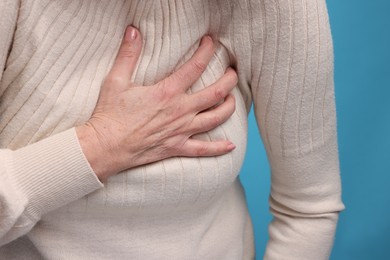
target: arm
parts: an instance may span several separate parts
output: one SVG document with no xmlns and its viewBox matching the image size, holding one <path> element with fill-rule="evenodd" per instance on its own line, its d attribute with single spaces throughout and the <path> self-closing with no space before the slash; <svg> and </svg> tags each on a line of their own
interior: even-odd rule
<svg viewBox="0 0 390 260">
<path fill-rule="evenodd" d="M 38 220 L 41 215 L 47 212 L 79 198 L 101 187 L 103 187 L 85 159 L 79 144 L 75 131 L 70 130 L 16 151 L 12 151 L 5 149 L 0 149 L 0 246 L 7 243 L 28 232 Z M 5 68 L 6 60 L 12 44 L 14 32 L 16 25 L 19 5 L 19 1 L 12 0 L 0 1 L 0 81 Z"/>
<path fill-rule="evenodd" d="M 293 260 L 328 259 L 331 251 L 339 212 L 344 208 L 341 198 L 337 138 L 335 102 L 333 80 L 333 49 L 325 1 L 253 1 L 253 20 L 260 22 L 253 28 L 252 71 L 252 87 L 255 111 L 259 128 L 266 150 L 271 169 L 271 180 L 270 209 L 274 217 L 269 227 L 270 239 L 266 248 L 265 259 L 270 260 L 288 259 Z"/>
</svg>

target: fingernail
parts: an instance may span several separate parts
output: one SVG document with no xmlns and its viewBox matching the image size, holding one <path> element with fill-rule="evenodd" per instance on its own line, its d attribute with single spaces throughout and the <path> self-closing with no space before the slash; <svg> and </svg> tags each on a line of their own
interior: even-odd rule
<svg viewBox="0 0 390 260">
<path fill-rule="evenodd" d="M 227 147 L 229 151 L 230 149 L 230 151 L 236 148 L 236 146 L 232 143 L 230 143 Z"/>
<path fill-rule="evenodd" d="M 130 26 L 128 26 L 126 30 L 125 37 L 126 40 L 129 41 L 134 41 L 136 39 L 137 35 L 137 31 L 134 27 Z"/>
<path fill-rule="evenodd" d="M 213 41 L 212 37 L 210 35 L 206 35 L 202 37 L 200 44 L 202 44 L 202 43 L 205 39 L 209 39 L 209 40 Z"/>
<path fill-rule="evenodd" d="M 209 35 L 205 35 L 205 38 L 210 39 L 212 42 L 213 40 L 213 38 Z"/>
</svg>

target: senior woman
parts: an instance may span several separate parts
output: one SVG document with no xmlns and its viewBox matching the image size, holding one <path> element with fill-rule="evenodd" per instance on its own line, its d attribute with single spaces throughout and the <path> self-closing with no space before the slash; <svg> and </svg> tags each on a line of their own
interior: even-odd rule
<svg viewBox="0 0 390 260">
<path fill-rule="evenodd" d="M 10 0 L 0 2 L 1 99 L 0 137 L 2 150 L 0 156 L 0 257 L 12 259 L 250 259 L 255 258 L 252 226 L 238 174 L 244 158 L 247 130 L 247 114 L 253 101 L 257 120 L 272 171 L 272 185 L 270 205 L 274 218 L 269 228 L 270 238 L 264 259 L 327 259 L 331 251 L 338 213 L 342 208 L 337 146 L 336 117 L 334 100 L 332 44 L 327 13 L 324 0 L 280 1 L 276 0 L 162 1 L 120 0 L 110 1 Z M 235 73 L 230 67 L 237 69 L 238 81 Z"/>
</svg>

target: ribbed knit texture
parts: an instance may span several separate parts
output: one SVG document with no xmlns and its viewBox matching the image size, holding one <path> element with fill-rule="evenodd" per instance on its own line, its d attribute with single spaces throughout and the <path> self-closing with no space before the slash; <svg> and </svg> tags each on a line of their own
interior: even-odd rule
<svg viewBox="0 0 390 260">
<path fill-rule="evenodd" d="M 338 213 L 342 209 L 337 142 L 335 103 L 333 81 L 333 49 L 326 6 L 324 0 L 308 1 L 255 0 L 183 1 L 167 0 L 159 1 L 39 0 L 9 0 L 0 2 L 0 147 L 0 245 L 10 243 L 0 248 L 0 257 L 21 257 L 34 254 L 37 258 L 64 259 L 252 259 L 254 255 L 252 227 L 246 206 L 244 193 L 237 177 L 245 155 L 247 132 L 247 114 L 253 101 L 258 124 L 272 170 L 271 210 L 275 217 L 269 228 L 270 239 L 264 259 L 327 259 L 331 251 Z M 196 49 L 202 36 L 209 33 L 218 42 L 215 55 L 202 77 L 190 90 L 195 92 L 215 82 L 229 66 L 235 67 L 239 75 L 239 83 L 233 93 L 236 98 L 236 111 L 227 122 L 213 130 L 195 137 L 204 140 L 229 139 L 238 146 L 234 151 L 222 156 L 207 158 L 172 158 L 126 171 L 109 179 L 103 189 L 81 151 L 73 127 L 87 121 L 95 106 L 102 82 L 110 69 L 125 29 L 130 23 L 139 28 L 143 36 L 144 46 L 134 78 L 136 83 L 149 85 L 164 78 L 186 61 Z M 9 242 L 27 233 L 25 237 Z"/>
</svg>

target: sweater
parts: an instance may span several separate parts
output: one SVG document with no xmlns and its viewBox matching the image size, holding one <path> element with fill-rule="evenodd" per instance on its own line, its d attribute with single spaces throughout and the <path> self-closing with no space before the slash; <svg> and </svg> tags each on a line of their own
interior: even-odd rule
<svg viewBox="0 0 390 260">
<path fill-rule="evenodd" d="M 271 170 L 271 190 L 269 202 L 273 219 L 269 226 L 269 238 L 264 259 L 273 260 L 315 260 L 329 259 L 339 213 L 344 207 L 341 198 L 333 72 L 333 48 L 325 0 L 282 1 L 278 0 L 161 0 L 108 0 L 2 0 L 0 5 L 0 259 L 219 259 L 234 260 L 255 258 L 253 228 L 246 204 L 245 194 L 239 179 L 240 168 L 244 159 L 247 139 L 247 116 L 252 104 Z M 186 61 L 194 53 L 202 36 L 209 33 L 216 41 L 216 51 L 204 74 L 190 89 L 195 92 L 207 87 L 221 77 L 228 66 L 235 67 L 239 77 L 238 85 L 232 92 L 236 100 L 236 110 L 230 119 L 217 128 L 193 137 L 205 140 L 230 139 L 236 146 L 235 150 L 222 156 L 199 158 L 175 157 L 123 171 L 103 184 L 97 178 L 81 150 L 74 127 L 87 121 L 95 106 L 102 83 L 113 63 L 126 26 L 131 24 L 138 28 L 143 36 L 143 49 L 133 79 L 137 84 L 150 85 L 164 78 Z"/>
</svg>

